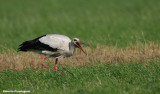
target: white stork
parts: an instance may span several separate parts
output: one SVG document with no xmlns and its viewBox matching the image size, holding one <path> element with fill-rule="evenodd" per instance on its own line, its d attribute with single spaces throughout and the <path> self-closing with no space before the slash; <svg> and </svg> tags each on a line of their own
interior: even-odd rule
<svg viewBox="0 0 160 94">
<path fill-rule="evenodd" d="M 30 51 L 37 52 L 37 53 L 45 55 L 46 57 L 45 57 L 43 62 L 41 62 L 42 66 L 46 65 L 44 63 L 48 58 L 48 57 L 52 57 L 56 58 L 55 63 L 54 69 L 57 71 L 57 65 L 59 56 L 60 57 L 69 57 L 73 55 L 75 48 L 79 48 L 80 49 L 86 54 L 85 52 L 80 45 L 80 43 L 82 44 L 89 45 L 85 43 L 80 41 L 78 38 L 73 38 L 72 40 L 68 37 L 64 35 L 54 34 L 47 34 L 49 35 L 44 35 L 32 40 L 26 41 L 21 44 L 18 49 L 19 51 L 23 51 L 25 52 Z"/>
</svg>

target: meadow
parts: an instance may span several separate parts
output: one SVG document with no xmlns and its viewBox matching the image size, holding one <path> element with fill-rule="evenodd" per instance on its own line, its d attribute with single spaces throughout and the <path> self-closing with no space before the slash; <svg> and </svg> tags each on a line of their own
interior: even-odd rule
<svg viewBox="0 0 160 94">
<path fill-rule="evenodd" d="M 160 25 L 159 27 L 160 20 L 160 0 L 123 0 L 119 1 L 115 0 L 31 0 L 0 0 L 0 94 L 5 90 L 30 90 L 32 94 L 84 94 L 103 94 L 107 93 L 112 94 L 156 94 L 160 93 Z M 61 34 L 69 36 L 71 38 L 77 37 L 82 41 L 88 43 L 91 47 L 83 47 L 88 54 L 87 57 L 77 49 L 74 56 L 69 58 L 61 59 L 58 66 L 60 71 L 63 75 L 63 77 L 53 70 L 53 59 L 49 59 L 46 63 L 47 67 L 43 69 L 40 63 L 44 56 L 39 55 L 31 52 L 27 53 L 17 52 L 17 48 L 23 41 L 30 40 L 45 34 Z"/>
</svg>

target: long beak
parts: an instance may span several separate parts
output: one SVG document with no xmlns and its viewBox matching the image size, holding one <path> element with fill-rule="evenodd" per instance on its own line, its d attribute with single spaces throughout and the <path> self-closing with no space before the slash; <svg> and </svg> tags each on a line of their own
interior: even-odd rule
<svg viewBox="0 0 160 94">
<path fill-rule="evenodd" d="M 82 50 L 84 54 L 88 55 L 86 53 L 82 48 L 79 43 L 87 45 L 89 44 L 84 44 L 86 43 L 79 41 L 81 42 L 77 43 L 78 48 Z"/>
<path fill-rule="evenodd" d="M 89 45 L 81 41 L 79 41 L 79 43 L 89 46 Z"/>
</svg>

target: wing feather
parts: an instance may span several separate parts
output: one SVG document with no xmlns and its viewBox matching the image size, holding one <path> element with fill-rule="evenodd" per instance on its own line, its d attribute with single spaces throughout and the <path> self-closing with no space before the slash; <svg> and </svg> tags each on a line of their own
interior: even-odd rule
<svg viewBox="0 0 160 94">
<path fill-rule="evenodd" d="M 62 35 L 54 34 L 49 34 L 45 36 L 40 38 L 39 41 L 45 44 L 50 46 L 50 47 L 59 49 L 60 50 L 69 50 L 69 42 L 71 42 L 70 38 L 66 36 Z"/>
</svg>

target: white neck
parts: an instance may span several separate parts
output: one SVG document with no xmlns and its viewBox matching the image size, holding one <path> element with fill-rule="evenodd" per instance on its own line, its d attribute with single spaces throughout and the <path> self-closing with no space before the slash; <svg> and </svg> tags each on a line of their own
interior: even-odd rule
<svg viewBox="0 0 160 94">
<path fill-rule="evenodd" d="M 71 41 L 69 44 L 69 52 L 73 54 L 75 49 L 74 43 Z"/>
</svg>

